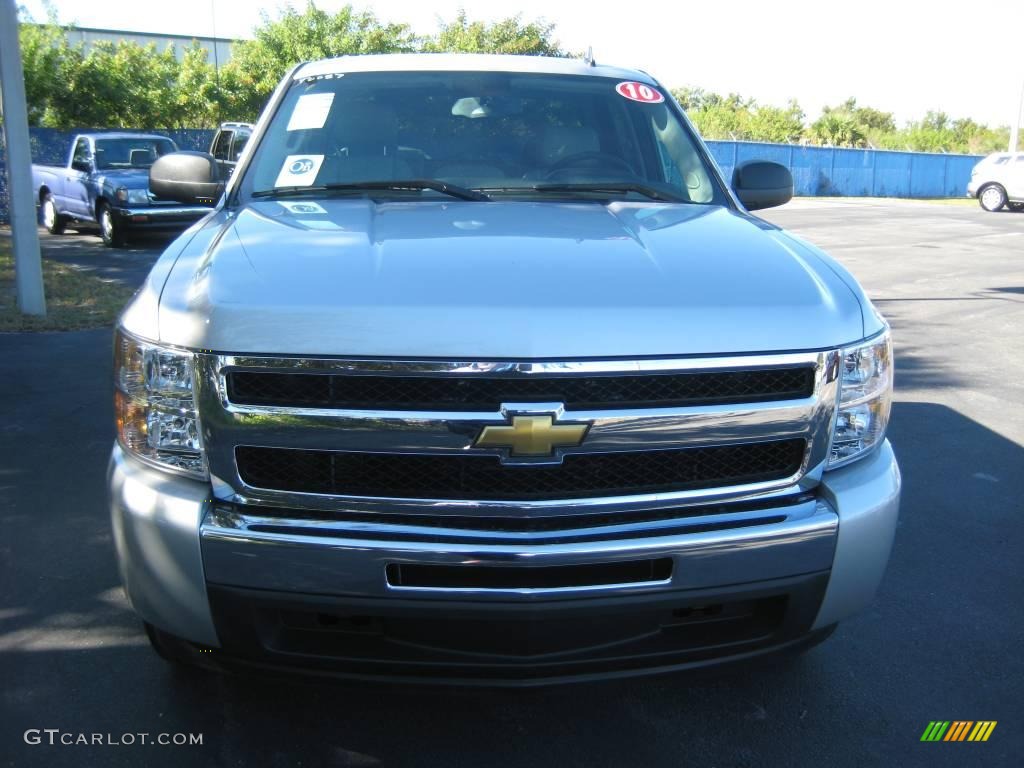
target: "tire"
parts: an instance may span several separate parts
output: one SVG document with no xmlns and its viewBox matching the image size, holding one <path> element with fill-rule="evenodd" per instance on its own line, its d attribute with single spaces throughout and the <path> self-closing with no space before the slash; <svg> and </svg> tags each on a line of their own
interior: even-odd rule
<svg viewBox="0 0 1024 768">
<path fill-rule="evenodd" d="M 981 206 L 984 210 L 991 212 L 996 212 L 1003 208 L 1007 201 L 1006 191 L 998 184 L 989 184 L 982 188 L 978 194 L 978 199 Z"/>
<path fill-rule="evenodd" d="M 127 241 L 123 226 L 118 223 L 114 217 L 110 207 L 107 203 L 101 202 L 97 210 L 97 221 L 99 225 L 101 236 L 105 245 L 117 248 L 125 246 Z"/>
<path fill-rule="evenodd" d="M 42 205 L 42 215 L 43 225 L 50 234 L 59 235 L 64 233 L 68 219 L 59 213 L 54 200 L 52 194 L 47 194 L 43 200 Z"/>
</svg>

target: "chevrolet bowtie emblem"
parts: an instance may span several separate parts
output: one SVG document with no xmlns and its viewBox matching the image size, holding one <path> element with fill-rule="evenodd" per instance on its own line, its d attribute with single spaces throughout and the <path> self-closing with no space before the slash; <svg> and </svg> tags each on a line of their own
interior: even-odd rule
<svg viewBox="0 0 1024 768">
<path fill-rule="evenodd" d="M 511 425 L 485 426 L 472 446 L 482 448 L 508 448 L 511 456 L 552 456 L 556 447 L 573 447 L 581 444 L 590 424 L 555 424 L 552 415 L 513 415 Z"/>
</svg>

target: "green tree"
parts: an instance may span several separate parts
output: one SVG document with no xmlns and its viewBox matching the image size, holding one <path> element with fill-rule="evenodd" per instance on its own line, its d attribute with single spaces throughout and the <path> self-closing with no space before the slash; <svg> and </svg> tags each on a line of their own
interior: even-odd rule
<svg viewBox="0 0 1024 768">
<path fill-rule="evenodd" d="M 712 92 L 698 92 L 691 95 L 692 101 L 700 105 L 690 110 L 688 114 L 703 136 L 710 139 L 724 139 L 751 140 L 750 125 L 751 109 L 755 106 L 754 102 L 734 93 L 724 97 Z"/>
<path fill-rule="evenodd" d="M 709 105 L 690 114 L 690 116 L 703 137 L 711 139 L 722 139 L 745 140 L 750 138 L 747 126 L 749 115 L 743 110 L 736 109 L 725 102 Z"/>
<path fill-rule="evenodd" d="M 289 68 L 302 61 L 356 54 L 411 52 L 420 48 L 420 41 L 405 23 L 383 23 L 370 11 L 356 12 L 351 5 L 345 5 L 333 14 L 320 9 L 310 0 L 302 12 L 286 7 L 275 21 L 263 12 L 261 25 L 254 30 L 255 39 L 237 42 L 232 49 L 232 59 L 221 69 L 226 81 L 233 88 L 236 99 L 231 99 L 232 119 L 255 119 L 273 90 Z"/>
<path fill-rule="evenodd" d="M 987 154 L 1005 149 L 1009 143 L 1009 126 L 1002 126 L 995 128 L 979 124 L 968 118 L 961 118 L 953 121 L 953 131 L 955 140 L 954 151 L 975 154 Z"/>
<path fill-rule="evenodd" d="M 211 128 L 217 125 L 223 108 L 224 93 L 220 87 L 220 77 L 209 60 L 209 52 L 196 42 L 184 50 L 178 68 L 174 94 L 176 127 Z"/>
<path fill-rule="evenodd" d="M 159 53 L 155 45 L 143 46 L 126 42 L 116 44 L 101 42 L 93 45 L 87 54 L 65 59 L 65 71 L 61 73 L 62 93 L 53 94 L 47 112 L 46 123 L 60 127 L 88 126 L 122 128 L 164 128 L 179 124 L 175 110 L 178 63 L 172 46 Z"/>
<path fill-rule="evenodd" d="M 778 143 L 794 143 L 800 139 L 804 130 L 804 113 L 795 100 L 791 100 L 785 108 L 761 105 L 756 106 L 752 111 L 748 123 L 748 133 L 754 140 Z"/>
<path fill-rule="evenodd" d="M 539 20 L 527 23 L 523 22 L 520 14 L 489 24 L 481 22 L 470 22 L 464 10 L 460 10 L 454 21 L 442 24 L 436 35 L 424 41 L 422 49 L 427 52 L 449 52 L 560 56 L 569 55 L 553 37 L 554 25 Z"/>
<path fill-rule="evenodd" d="M 87 127 L 162 128 L 215 126 L 221 119 L 255 119 L 285 71 L 300 61 L 342 55 L 426 51 L 450 51 L 569 56 L 554 37 L 554 26 L 541 20 L 525 22 L 519 14 L 493 23 L 471 21 L 463 10 L 450 22 L 442 22 L 434 35 L 419 38 L 406 24 L 381 22 L 374 14 L 345 5 L 335 13 L 327 13 L 310 1 L 301 12 L 287 6 L 273 21 L 265 14 L 253 40 L 236 43 L 231 62 L 215 71 L 207 51 L 196 43 L 186 48 L 179 62 L 172 47 L 162 51 L 128 42 L 71 46 L 52 6 L 46 5 L 48 22 L 36 25 L 23 8 L 19 30 L 30 124 L 62 128 Z M 805 115 L 795 100 L 782 107 L 761 104 L 734 93 L 725 96 L 697 87 L 682 87 L 671 92 L 705 137 L 785 143 L 799 141 L 843 147 L 863 147 L 984 154 L 1004 148 L 1008 142 L 1008 126 L 993 127 L 934 111 L 898 130 L 892 113 L 859 105 L 854 97 L 823 109 L 819 118 L 805 128 Z"/>
<path fill-rule="evenodd" d="M 950 118 L 946 113 L 939 111 L 929 111 L 922 120 L 908 123 L 902 137 L 908 148 L 914 151 L 935 152 L 942 152 L 947 151 L 954 141 Z"/>
<path fill-rule="evenodd" d="M 710 93 L 698 87 L 685 86 L 679 88 L 671 89 L 671 93 L 682 109 L 688 113 L 697 111 L 705 107 L 711 98 L 718 99 L 717 94 Z"/>
<path fill-rule="evenodd" d="M 864 147 L 867 143 L 866 133 L 861 125 L 857 121 L 854 115 L 844 110 L 827 110 L 809 128 L 807 134 L 811 142 L 827 146 L 842 147 Z"/>
<path fill-rule="evenodd" d="M 178 80 L 180 68 L 172 47 L 159 52 L 154 45 L 140 46 L 134 43 L 96 43 L 87 50 L 82 44 L 71 47 L 51 8 L 48 22 L 36 25 L 26 13 L 19 27 L 30 125 L 64 128 L 83 127 L 172 127 L 187 123 L 190 116 L 181 113 L 178 103 Z"/>
<path fill-rule="evenodd" d="M 553 36 L 553 26 L 540 21 L 524 22 L 519 15 L 490 24 L 471 22 L 463 11 L 451 23 L 442 23 L 437 34 L 428 38 L 417 37 L 407 24 L 381 22 L 372 12 L 357 11 L 349 4 L 330 14 L 309 2 L 301 12 L 288 6 L 274 20 L 264 14 L 262 24 L 254 30 L 255 39 L 235 44 L 231 61 L 215 71 L 207 52 L 195 43 L 185 49 L 179 62 L 171 48 L 163 51 L 126 42 L 71 46 L 51 7 L 47 24 L 35 24 L 23 9 L 19 32 L 23 54 L 30 123 L 55 127 L 211 127 L 222 119 L 255 119 L 285 72 L 298 62 L 343 55 L 446 50 L 529 54 L 566 55 Z"/>
<path fill-rule="evenodd" d="M 858 106 L 856 99 L 852 97 L 836 107 L 825 107 L 823 113 L 834 112 L 849 114 L 865 132 L 876 131 L 884 133 L 892 133 L 896 131 L 896 124 L 892 113 L 886 112 L 869 107 Z"/>
<path fill-rule="evenodd" d="M 874 108 L 858 106 L 856 99 L 851 97 L 837 106 L 825 106 L 820 117 L 809 128 L 807 135 L 811 141 L 837 147 L 849 147 L 886 146 L 896 131 L 896 125 L 892 114 Z"/>
<path fill-rule="evenodd" d="M 672 94 L 694 123 L 704 138 L 712 139 L 728 139 L 788 143 L 799 141 L 804 129 L 803 120 L 804 114 L 798 103 L 793 99 L 784 107 L 763 105 L 734 93 L 724 96 L 700 88 L 686 87 L 672 90 Z"/>
<path fill-rule="evenodd" d="M 77 54 L 68 44 L 66 34 L 56 23 L 53 15 L 45 24 L 25 23 L 19 24 L 19 39 L 24 75 L 29 125 L 46 125 L 46 114 L 54 93 L 62 89 L 60 76 L 67 68 L 66 61 Z"/>
</svg>

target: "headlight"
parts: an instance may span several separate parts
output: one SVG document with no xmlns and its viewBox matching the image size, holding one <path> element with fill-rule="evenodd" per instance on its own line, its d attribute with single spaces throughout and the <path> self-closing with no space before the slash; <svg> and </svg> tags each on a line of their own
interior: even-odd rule
<svg viewBox="0 0 1024 768">
<path fill-rule="evenodd" d="M 124 203 L 142 205 L 147 205 L 149 202 L 148 190 L 144 189 L 128 189 L 124 187 L 119 187 L 114 194 L 118 202 Z"/>
<path fill-rule="evenodd" d="M 846 464 L 860 457 L 880 443 L 884 438 L 891 408 L 893 373 L 892 342 L 888 328 L 884 333 L 863 344 L 843 350 L 843 364 L 841 369 L 839 401 L 827 468 L 832 469 Z"/>
<path fill-rule="evenodd" d="M 115 388 L 115 411 L 118 441 L 125 450 L 149 463 L 199 478 L 207 478 L 207 471 L 192 388 L 194 360 L 193 354 L 141 341 L 118 329 L 115 338 L 114 364 Z"/>
</svg>

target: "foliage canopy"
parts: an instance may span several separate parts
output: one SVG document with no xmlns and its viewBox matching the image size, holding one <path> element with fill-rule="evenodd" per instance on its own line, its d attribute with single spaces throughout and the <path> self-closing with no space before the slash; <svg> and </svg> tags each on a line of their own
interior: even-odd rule
<svg viewBox="0 0 1024 768">
<path fill-rule="evenodd" d="M 345 5 L 332 14 L 309 1 L 301 11 L 287 5 L 274 19 L 264 13 L 252 39 L 234 43 L 231 60 L 216 69 L 204 48 L 194 41 L 178 58 L 172 46 L 164 50 L 129 42 L 70 45 L 52 10 L 47 24 L 21 23 L 20 36 L 30 124 L 49 127 L 174 128 L 210 128 L 225 120 L 254 120 L 284 73 L 299 61 L 344 55 L 408 52 L 460 52 L 568 56 L 556 38 L 554 26 L 541 20 L 525 21 L 519 14 L 491 23 L 470 20 L 462 10 L 451 21 L 441 21 L 435 34 L 420 37 L 406 24 L 381 21 L 373 12 Z M 698 88 L 683 87 L 672 92 L 705 138 L 951 152 L 985 153 L 1006 148 L 1009 128 L 992 128 L 967 119 L 954 119 L 942 112 L 931 112 L 899 129 L 891 113 L 858 104 L 854 98 L 823 109 L 820 116 L 808 124 L 802 107 L 793 99 L 784 106 L 765 105 L 733 93 L 725 96 Z"/>
</svg>

